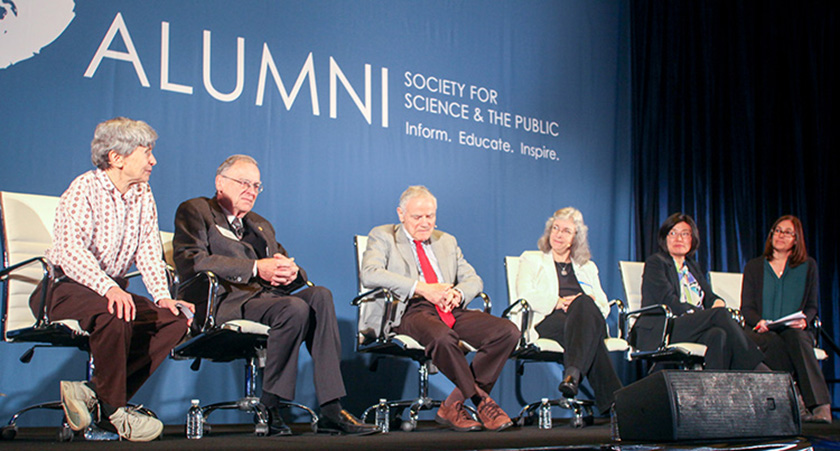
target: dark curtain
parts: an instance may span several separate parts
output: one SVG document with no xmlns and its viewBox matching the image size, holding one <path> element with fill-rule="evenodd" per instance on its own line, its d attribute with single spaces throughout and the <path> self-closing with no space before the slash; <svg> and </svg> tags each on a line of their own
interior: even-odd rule
<svg viewBox="0 0 840 451">
<path fill-rule="evenodd" d="M 840 1 L 694 1 L 632 0 L 631 4 L 632 86 L 632 141 L 637 260 L 656 252 L 658 227 L 668 215 L 679 210 L 694 216 L 702 235 L 697 259 L 706 270 L 741 272 L 746 261 L 761 254 L 771 223 L 782 214 L 794 214 L 803 221 L 809 254 L 816 258 L 820 269 L 821 315 L 825 328 L 836 340 L 838 333 L 838 263 L 837 214 L 840 179 L 837 90 L 840 53 L 838 38 Z M 830 377 L 837 373 L 837 355 L 824 368 Z"/>
</svg>

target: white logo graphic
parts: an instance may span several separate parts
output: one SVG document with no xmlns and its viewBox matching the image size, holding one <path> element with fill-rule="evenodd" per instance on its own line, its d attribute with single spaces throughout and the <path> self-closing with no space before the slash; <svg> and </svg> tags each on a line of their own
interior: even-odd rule
<svg viewBox="0 0 840 451">
<path fill-rule="evenodd" d="M 74 0 L 0 0 L 0 69 L 4 69 L 16 63 L 30 58 L 59 37 L 75 17 L 74 9 L 75 5 Z"/>
</svg>

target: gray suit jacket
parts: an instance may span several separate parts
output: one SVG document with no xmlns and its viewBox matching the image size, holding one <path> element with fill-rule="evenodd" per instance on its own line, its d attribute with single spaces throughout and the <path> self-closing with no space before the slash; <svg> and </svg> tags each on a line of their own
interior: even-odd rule
<svg viewBox="0 0 840 451">
<path fill-rule="evenodd" d="M 231 230 L 225 214 L 215 198 L 200 197 L 183 202 L 178 208 L 175 218 L 175 232 L 173 242 L 175 263 L 179 275 L 183 281 L 201 271 L 212 271 L 220 280 L 220 304 L 216 313 L 216 318 L 218 323 L 243 317 L 241 308 L 243 304 L 265 290 L 274 290 L 280 295 L 288 294 L 305 284 L 306 275 L 301 267 L 297 280 L 287 286 L 271 287 L 253 275 L 254 261 L 259 258 L 257 252 L 251 244 L 238 240 Z M 256 213 L 248 212 L 243 219 L 245 226 L 256 233 L 266 243 L 265 255 L 271 256 L 277 253 L 287 255 L 286 250 L 275 240 L 275 231 L 268 221 Z"/>
<path fill-rule="evenodd" d="M 376 227 L 370 231 L 366 250 L 363 255 L 361 273 L 362 284 L 370 289 L 384 287 L 393 292 L 400 302 L 391 321 L 393 327 L 398 326 L 407 306 L 406 301 L 413 286 L 419 279 L 419 273 L 412 249 L 413 244 L 407 237 L 400 224 L 389 224 Z M 440 283 L 451 283 L 464 294 L 462 306 L 472 300 L 483 289 L 483 282 L 469 263 L 465 260 L 454 236 L 435 229 L 430 238 L 432 249 L 437 260 L 443 279 Z"/>
</svg>

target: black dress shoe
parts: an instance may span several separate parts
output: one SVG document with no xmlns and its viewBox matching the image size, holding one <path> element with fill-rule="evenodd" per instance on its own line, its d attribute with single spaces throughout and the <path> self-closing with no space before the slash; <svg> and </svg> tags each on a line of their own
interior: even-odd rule
<svg viewBox="0 0 840 451">
<path fill-rule="evenodd" d="M 287 436 L 292 435 L 291 429 L 284 421 L 278 407 L 268 407 L 269 417 L 269 436 Z"/>
<path fill-rule="evenodd" d="M 318 430 L 328 432 L 338 432 L 346 434 L 361 435 L 371 434 L 380 432 L 379 428 L 375 425 L 364 423 L 347 411 L 343 409 L 338 413 L 337 418 L 325 415 L 321 416 L 318 423 Z"/>
<path fill-rule="evenodd" d="M 571 375 L 567 375 L 559 385 L 558 389 L 562 393 L 564 397 L 569 398 L 574 398 L 578 393 L 578 379 Z"/>
</svg>

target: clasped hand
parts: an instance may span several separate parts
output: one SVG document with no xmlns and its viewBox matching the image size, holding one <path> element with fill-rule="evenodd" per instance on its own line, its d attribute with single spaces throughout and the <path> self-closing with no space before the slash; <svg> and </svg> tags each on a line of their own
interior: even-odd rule
<svg viewBox="0 0 840 451">
<path fill-rule="evenodd" d="M 579 297 L 583 293 L 576 293 L 576 294 L 564 297 L 559 297 L 555 306 L 555 310 L 562 310 L 566 312 L 573 301 Z"/>
<path fill-rule="evenodd" d="M 431 284 L 422 282 L 418 282 L 415 292 L 435 305 L 443 312 L 449 312 L 460 305 L 462 300 L 460 292 L 453 288 L 453 284 L 441 283 L 437 283 Z"/>
<path fill-rule="evenodd" d="M 271 257 L 257 260 L 257 264 L 258 276 L 262 279 L 268 282 L 273 286 L 288 285 L 298 278 L 299 267 L 294 263 L 294 258 L 290 258 L 278 253 Z"/>
</svg>

